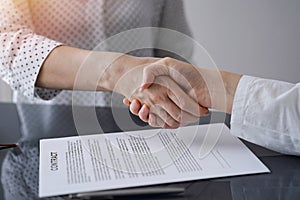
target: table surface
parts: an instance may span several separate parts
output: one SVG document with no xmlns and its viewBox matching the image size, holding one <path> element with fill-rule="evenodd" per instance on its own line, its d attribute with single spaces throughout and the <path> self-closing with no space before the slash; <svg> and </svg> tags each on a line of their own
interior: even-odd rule
<svg viewBox="0 0 300 200">
<path fill-rule="evenodd" d="M 1 184 L 3 191 L 3 197 L 6 199 L 37 199 L 38 190 L 39 154 L 39 140 L 43 138 L 52 138 L 78 135 L 77 131 L 73 118 L 72 107 L 66 106 L 7 104 L 0 103 L 0 143 L 16 142 L 18 140 L 19 148 L 0 152 L 1 171 Z M 178 196 L 167 196 L 119 197 L 114 199 L 220 199 L 299 199 L 300 193 L 300 160 L 298 157 L 282 155 L 244 141 L 244 142 L 272 172 L 268 174 L 251 175 L 216 179 L 194 181 L 181 183 L 163 185 L 163 187 L 176 186 L 184 187 L 185 191 L 184 195 Z M 117 108 L 113 109 L 107 108 L 96 108 L 96 115 L 99 123 L 104 133 L 125 131 L 150 128 L 137 118 L 131 115 L 126 108 Z M 230 116 L 220 113 L 214 113 L 200 119 L 199 124 L 217 123 L 222 122 L 228 125 L 230 122 Z M 81 115 L 85 116 L 91 108 L 80 108 Z M 54 199 L 65 199 L 68 197 L 58 197 Z M 86 123 L 89 124 L 89 117 L 86 117 Z"/>
</svg>

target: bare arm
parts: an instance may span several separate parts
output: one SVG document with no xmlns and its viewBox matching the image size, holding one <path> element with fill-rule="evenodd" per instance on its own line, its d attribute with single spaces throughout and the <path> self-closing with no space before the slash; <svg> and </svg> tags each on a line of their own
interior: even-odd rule
<svg viewBox="0 0 300 200">
<path fill-rule="evenodd" d="M 182 123 L 186 123 L 197 120 L 200 115 L 208 111 L 205 109 L 201 109 L 195 101 L 182 91 L 180 87 L 176 87 L 177 85 L 170 80 L 157 83 L 150 87 L 144 93 L 138 92 L 143 80 L 143 72 L 144 68 L 161 59 L 154 58 L 140 58 L 113 52 L 93 52 L 69 47 L 65 46 L 61 46 L 54 49 L 47 58 L 42 67 L 35 86 L 46 88 L 57 89 L 97 91 L 114 91 L 119 93 L 130 99 L 136 98 L 152 106 L 154 114 L 160 117 L 160 120 L 156 120 L 151 124 L 159 123 L 159 126 L 163 126 L 169 128 L 176 128 Z M 181 121 L 181 115 L 185 115 L 185 120 Z M 172 87 L 169 86 L 171 83 Z"/>
<path fill-rule="evenodd" d="M 36 86 L 45 88 L 70 90 L 74 89 L 81 90 L 93 90 L 96 84 L 98 91 L 112 91 L 114 88 L 116 83 L 120 78 L 123 75 L 133 68 L 138 66 L 142 66 L 154 60 L 154 58 L 140 58 L 122 54 L 121 53 L 105 52 L 94 52 L 70 47 L 64 46 L 60 46 L 53 50 L 45 61 L 40 71 L 36 84 Z M 86 81 L 82 81 L 81 84 L 74 85 L 78 73 L 84 73 L 79 75 L 82 77 L 86 77 Z M 74 88 L 75 85 L 78 88 Z"/>
</svg>

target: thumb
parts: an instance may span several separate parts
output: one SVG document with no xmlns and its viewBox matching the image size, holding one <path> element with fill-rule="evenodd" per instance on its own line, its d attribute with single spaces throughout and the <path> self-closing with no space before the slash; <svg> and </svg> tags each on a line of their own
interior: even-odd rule
<svg viewBox="0 0 300 200">
<path fill-rule="evenodd" d="M 150 65 L 144 68 L 143 73 L 143 77 L 142 81 L 141 90 L 143 90 L 149 88 L 154 82 L 156 77 L 161 76 L 168 76 L 169 74 L 169 72 L 168 67 L 167 67 L 160 65 L 156 64 L 152 64 L 154 65 Z"/>
</svg>

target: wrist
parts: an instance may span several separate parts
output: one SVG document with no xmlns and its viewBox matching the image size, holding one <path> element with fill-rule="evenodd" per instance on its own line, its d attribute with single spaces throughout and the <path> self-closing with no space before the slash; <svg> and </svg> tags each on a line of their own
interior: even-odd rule
<svg viewBox="0 0 300 200">
<path fill-rule="evenodd" d="M 226 113 L 231 114 L 236 90 L 240 79 L 241 75 L 236 74 L 224 71 L 214 70 L 201 69 L 201 74 L 203 74 L 203 78 L 205 82 L 208 94 L 207 94 L 210 98 L 209 108 L 212 108 Z"/>
<path fill-rule="evenodd" d="M 138 82 L 141 82 L 142 74 L 142 67 L 150 63 L 154 62 L 155 58 L 146 58 L 130 56 L 130 55 L 114 53 L 113 58 L 106 66 L 102 73 L 102 75 L 99 81 L 97 90 L 114 91 L 122 94 L 126 93 L 125 88 L 128 89 L 129 86 L 138 84 Z"/>
<path fill-rule="evenodd" d="M 223 71 L 220 72 L 223 80 L 225 89 L 226 97 L 226 110 L 224 110 L 226 113 L 231 114 L 234 100 L 236 92 L 237 87 L 240 80 L 242 76 L 242 75 L 237 74 Z"/>
</svg>

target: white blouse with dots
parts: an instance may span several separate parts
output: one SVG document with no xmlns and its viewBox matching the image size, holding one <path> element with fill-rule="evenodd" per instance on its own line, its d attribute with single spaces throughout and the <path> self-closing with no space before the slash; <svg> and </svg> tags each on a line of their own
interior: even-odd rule
<svg viewBox="0 0 300 200">
<path fill-rule="evenodd" d="M 183 2 L 180 0 L 81 0 L 1 0 L 0 9 L 0 77 L 16 91 L 15 100 L 31 103 L 70 104 L 72 101 L 72 92 L 37 88 L 35 84 L 40 68 L 50 52 L 56 47 L 62 44 L 74 47 L 91 50 L 108 37 L 129 29 L 141 27 L 163 27 L 173 29 L 182 32 L 186 34 L 190 34 L 184 15 Z M 109 106 L 111 100 L 110 93 L 104 92 L 97 92 L 96 97 L 96 102 L 91 102 L 93 92 L 83 92 L 80 98 L 75 102 L 82 105 L 88 105 Z M 137 56 L 158 56 L 154 50 L 146 51 Z"/>
</svg>

